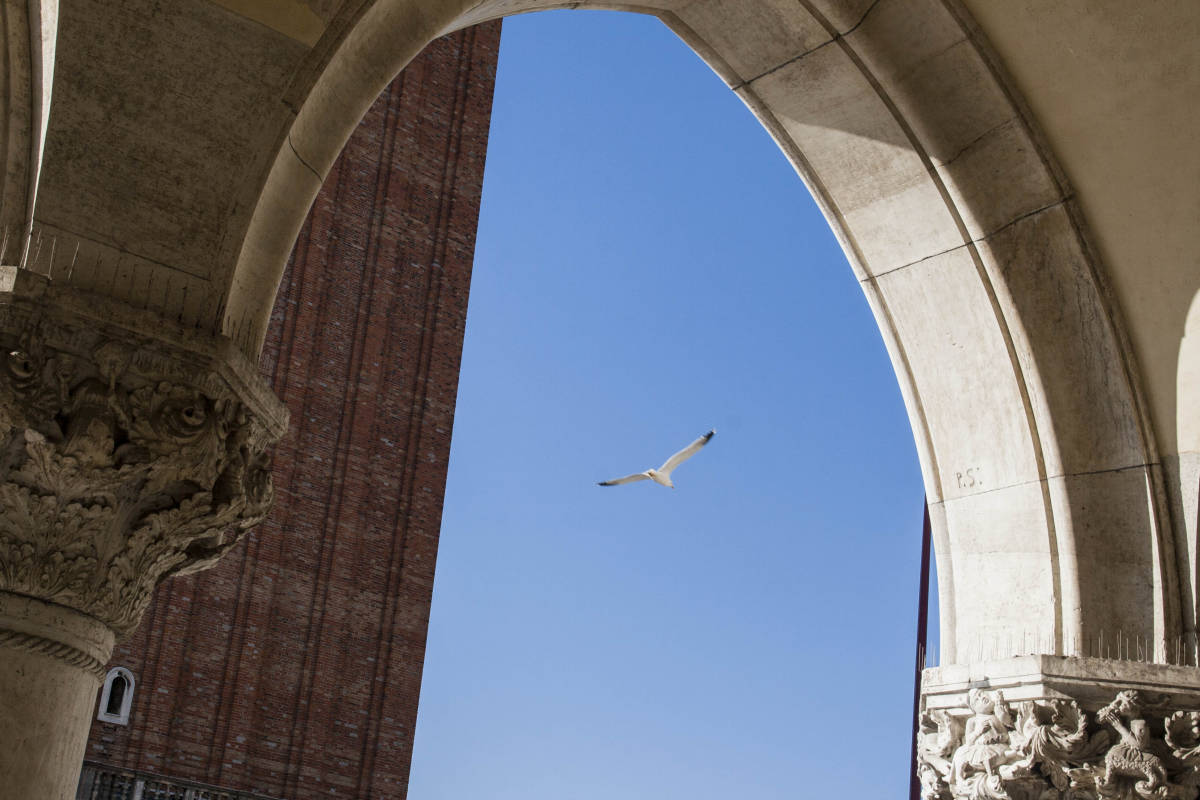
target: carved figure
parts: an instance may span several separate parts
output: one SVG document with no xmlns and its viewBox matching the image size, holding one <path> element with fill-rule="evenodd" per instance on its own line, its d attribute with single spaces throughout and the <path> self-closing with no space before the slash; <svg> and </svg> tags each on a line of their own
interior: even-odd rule
<svg viewBox="0 0 1200 800">
<path fill-rule="evenodd" d="M 1070 763 L 1079 763 L 1090 757 L 1097 757 L 1109 743 L 1109 734 L 1102 732 L 1089 739 L 1087 731 L 1087 717 L 1074 701 L 1053 700 L 1045 703 L 1025 702 L 1020 705 L 1017 728 L 1019 741 L 1018 749 L 1026 754 L 1021 764 L 1031 772 L 1036 766 L 1058 791 L 1066 791 L 1070 786 L 1069 768 Z"/>
<path fill-rule="evenodd" d="M 1120 741 L 1105 754 L 1105 773 L 1095 783 L 1102 796 L 1113 796 L 1116 792 L 1118 776 L 1141 778 L 1134 786 L 1135 791 L 1143 798 L 1165 798 L 1169 796 L 1167 773 L 1162 761 L 1150 751 L 1150 733 L 1145 719 L 1133 718 L 1140 713 L 1140 699 L 1135 691 L 1120 692 L 1114 701 L 1097 713 L 1097 719 L 1113 727 L 1120 736 Z M 1123 714 L 1131 717 L 1129 727 L 1122 720 Z"/>
<path fill-rule="evenodd" d="M 951 776 L 953 755 L 962 741 L 963 725 L 961 720 L 939 709 L 924 714 L 921 721 L 921 728 L 918 735 L 918 778 L 922 787 L 922 800 L 940 800 L 945 796 L 944 787 Z"/>
<path fill-rule="evenodd" d="M 1009 730 L 1013 720 L 1010 710 L 1000 694 L 996 693 L 994 698 L 988 693 L 979 689 L 971 689 L 968 695 L 968 705 L 974 713 L 966 722 L 963 745 L 955 752 L 953 759 L 953 778 L 956 783 L 964 781 L 972 768 L 982 769 L 988 777 L 995 776 L 997 767 L 1019 760 L 1020 754 L 1010 749 Z"/>
<path fill-rule="evenodd" d="M 1184 767 L 1183 772 L 1176 778 L 1176 782 L 1186 787 L 1200 787 L 1200 711 L 1177 711 L 1164 721 L 1166 743 L 1171 749 L 1172 756 Z"/>
<path fill-rule="evenodd" d="M 968 716 L 962 717 L 941 708 L 924 715 L 918 741 L 918 772 L 924 800 L 1195 800 L 1200 793 L 1200 711 L 1177 711 L 1162 721 L 1166 741 L 1156 740 L 1151 731 L 1158 723 L 1145 718 L 1143 698 L 1136 692 L 1122 692 L 1091 721 L 1074 701 L 1061 699 L 1022 702 L 1015 719 L 1000 694 L 974 689 L 967 694 Z"/>
</svg>

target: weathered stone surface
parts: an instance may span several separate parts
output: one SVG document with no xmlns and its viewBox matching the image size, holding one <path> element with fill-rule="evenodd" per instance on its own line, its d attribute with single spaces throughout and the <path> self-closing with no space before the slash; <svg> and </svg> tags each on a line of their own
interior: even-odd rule
<svg viewBox="0 0 1200 800">
<path fill-rule="evenodd" d="M 960 505 L 934 517 L 963 530 L 938 530 L 939 558 L 973 575 L 988 573 L 966 563 L 987 551 L 953 552 L 957 541 L 1022 540 L 992 562 L 1039 553 L 1026 539 L 1047 542 L 1034 578 L 1052 597 L 1036 614 L 1055 628 L 1048 647 L 1062 649 L 1113 613 L 1140 626 L 1152 618 L 1155 635 L 1194 637 L 1196 617 L 1197 440 L 1193 399 L 1200 394 L 1195 341 L 1200 159 L 1194 140 L 1200 106 L 1186 101 L 1200 89 L 1200 6 L 1187 0 L 1154 3 L 888 0 L 561 2 L 557 0 L 376 0 L 262 5 L 235 0 L 165 4 L 134 0 L 115 11 L 89 0 L 64 6 L 41 183 L 36 186 L 39 94 L 32 51 L 37 3 L 5 3 L 3 223 L 35 227 L 84 256 L 64 278 L 77 286 L 231 338 L 252 358 L 258 352 L 275 288 L 310 200 L 358 118 L 400 67 L 438 34 L 482 19 L 556 6 L 636 9 L 688 27 L 687 40 L 732 84 L 761 75 L 739 89 L 814 191 L 867 290 L 901 378 L 931 498 Z M 998 467 L 1004 492 L 1021 483 L 1021 508 L 994 518 L 964 511 L 981 492 L 959 483 L 980 456 Z M 39 452 L 60 483 L 81 465 L 56 410 L 61 442 L 30 424 L 13 451 L 26 465 Z M 944 587 L 960 609 L 1004 607 L 1010 584 L 995 579 Z M 81 441 L 104 437 L 107 415 L 90 389 L 58 403 L 86 423 Z M 944 611 L 945 641 L 986 633 L 981 617 Z M 92 355 L 75 389 L 103 377 Z M 129 385 L 121 394 L 154 409 L 159 401 Z M 976 274 L 939 269 L 970 255 Z M 1086 478 L 1104 469 L 1121 478 Z"/>
<path fill-rule="evenodd" d="M 233 347 L 216 345 L 109 301 L 56 289 L 38 275 L 4 267 L 8 292 L 0 295 L 0 408 L 0 590 L 34 597 L 90 614 L 123 636 L 135 627 L 156 583 L 167 575 L 210 567 L 246 529 L 264 518 L 272 499 L 268 448 L 283 432 L 287 416 Z"/>
<path fill-rule="evenodd" d="M 260 370 L 291 413 L 291 428 L 274 452 L 275 509 L 213 569 L 161 583 L 139 629 L 115 648 L 111 663 L 136 675 L 137 693 L 127 726 L 93 720 L 86 756 L 91 761 L 290 800 L 333 796 L 363 798 L 403 798 L 412 754 L 451 434 L 500 28 L 497 22 L 438 39 L 394 81 L 363 120 L 325 182 L 301 235 L 278 296 Z"/>
<path fill-rule="evenodd" d="M 1194 800 L 1200 792 L 1200 682 L 1194 670 L 1157 664 L 1102 659 L 1029 656 L 978 665 L 970 671 L 961 667 L 925 670 L 922 722 L 917 740 L 918 770 L 924 800 L 1100 800 L 1104 798 L 1159 800 Z"/>
<path fill-rule="evenodd" d="M 937 169 L 972 240 L 978 240 L 993 234 L 1022 217 L 1055 204 L 1064 198 L 1062 192 L 1050 173 L 1038 166 L 1041 156 L 1023 120 L 1013 118 L 986 132 L 937 164 Z"/>
<path fill-rule="evenodd" d="M 36 212 L 37 222 L 71 232 L 71 249 L 76 238 L 105 253 L 102 261 L 80 260 L 75 276 L 87 282 L 90 272 L 125 256 L 171 267 L 175 272 L 204 279 L 220 278 L 223 269 L 222 246 L 229 224 L 238 225 L 242 183 L 259 183 L 266 159 L 254 152 L 268 143 L 291 113 L 278 99 L 308 50 L 304 45 L 208 2 L 185 2 L 163 5 L 137 0 L 115 6 L 87 1 L 63 4 L 59 23 L 53 120 L 48 131 Z M 163 312 L 172 316 L 181 310 L 175 296 Z M 152 293 L 141 283 L 139 293 Z"/>
<path fill-rule="evenodd" d="M 1083 240 L 1064 203 L 1026 215 L 976 245 L 1004 317 L 1011 322 L 1013 347 L 1020 364 L 1041 441 L 1042 457 L 1049 475 L 1083 473 L 1142 465 L 1150 462 L 1153 445 L 1141 435 L 1143 422 L 1131 384 L 1133 366 L 1114 332 L 1115 321 L 1106 308 L 1102 290 L 1089 277 L 1094 264 L 1090 263 Z"/>
<path fill-rule="evenodd" d="M 268 450 L 286 428 L 287 415 L 235 347 L 112 300 L 55 286 L 42 276 L 14 267 L 0 267 L 0 730 L 5 731 L 0 770 L 11 797 L 73 798 L 97 687 L 116 637 L 133 631 L 161 578 L 210 566 L 248 529 L 264 517 L 273 499 Z"/>
<path fill-rule="evenodd" d="M 1139 626 L 1149 617 L 1159 635 L 1182 623 L 1173 553 L 1180 552 L 1167 512 L 1156 470 L 1155 434 L 1141 397 L 1141 378 L 1069 186 L 995 51 L 961 5 L 930 0 L 872 0 L 726 3 L 719 0 L 649 0 L 643 3 L 579 3 L 656 13 L 714 67 L 763 121 L 817 196 L 872 302 L 905 392 L 931 499 L 958 504 L 944 519 L 964 529 L 939 534 L 939 558 L 990 579 L 948 591 L 964 614 L 942 614 L 963 629 L 943 638 L 967 641 L 1029 618 L 1006 594 L 1006 580 L 1037 584 L 1037 626 L 1052 627 L 1055 648 L 1085 633 L 1084 617 L 1118 605 Z M 255 352 L 267 318 L 267 302 L 311 191 L 328 168 L 355 117 L 386 78 L 433 34 L 483 19 L 549 7 L 549 0 L 493 0 L 432 4 L 416 0 L 373 3 L 343 28 L 332 25 L 285 96 L 296 118 L 274 142 L 274 167 L 257 197 L 228 290 L 222 326 L 251 334 L 236 337 L 246 352 Z M 1144 467 L 1149 478 L 1133 516 L 1115 508 L 1107 516 L 1136 523 L 1136 531 L 1099 523 L 1113 498 L 1094 495 L 1072 477 L 1092 470 Z M 1127 536 L 1138 540 L 1134 574 L 1097 583 L 1107 589 L 1090 593 L 1081 589 Z M 964 499 L 995 490 L 1022 502 L 990 517 L 969 511 L 990 503 Z M 1009 542 L 989 571 L 987 550 L 952 549 L 973 540 Z M 1092 551 L 1080 553 L 1071 527 L 1078 521 Z M 1150 586 L 1153 610 L 1134 611 L 1145 599 Z M 1001 621 L 990 616 L 994 609 L 1009 609 Z"/>
<path fill-rule="evenodd" d="M 938 596 L 943 610 L 953 603 L 952 619 L 957 630 L 957 650 L 943 651 L 943 662 L 976 660 L 993 648 L 998 640 L 1040 639 L 1042 651 L 1053 651 L 1055 635 L 1059 627 L 1058 606 L 1062 594 L 1060 582 L 1061 567 L 1044 513 L 1042 485 L 1032 482 L 965 494 L 932 506 L 942 512 L 933 516 L 933 525 L 944 525 L 948 557 L 938 561 L 939 579 L 943 563 L 950 564 L 956 590 L 946 597 Z"/>
<path fill-rule="evenodd" d="M 1027 110 L 1069 182 L 1069 190 L 1086 216 L 1096 256 L 1120 306 L 1139 367 L 1150 415 L 1156 422 L 1157 449 L 1165 456 L 1197 450 L 1172 430 L 1178 415 L 1196 418 L 1195 406 L 1177 402 L 1176 378 L 1184 367 L 1178 347 L 1200 287 L 1196 256 L 1200 249 L 1200 149 L 1194 146 L 1200 120 L 1200 62 L 1195 44 L 1200 34 L 1200 5 L 1190 0 L 1165 0 L 1137 4 L 1083 0 L 992 2 L 985 0 L 963 0 L 960 14 L 976 27 Z"/>
<path fill-rule="evenodd" d="M 0 731 L 4 731 L 4 746 L 0 748 L 0 775 L 4 776 L 0 794 L 5 797 L 71 800 L 74 796 L 85 744 L 88 720 L 93 710 L 104 664 L 113 648 L 113 631 L 93 617 L 57 605 L 0 591 Z"/>
<path fill-rule="evenodd" d="M 964 28 L 943 3 L 936 0 L 880 0 L 858 28 L 848 35 L 846 39 L 879 84 L 881 90 L 896 107 L 901 118 L 911 124 L 913 135 L 933 162 L 946 161 L 988 131 L 1014 116 L 1012 105 Z"/>
<path fill-rule="evenodd" d="M 929 494 L 934 499 L 947 499 L 1038 480 L 1036 444 L 1030 440 L 1028 419 L 1021 396 L 1020 376 L 989 372 L 997 362 L 1008 358 L 1004 332 L 998 328 L 969 248 L 961 247 L 874 279 L 891 312 L 891 322 L 909 357 L 907 366 L 921 392 L 922 410 L 931 433 L 940 482 Z M 991 374 L 991 380 L 979 380 L 982 374 Z"/>
<path fill-rule="evenodd" d="M 712 50 L 730 69 L 729 74 L 723 76 L 732 87 L 750 81 L 832 40 L 832 35 L 799 4 L 789 0 L 769 0 L 751 9 L 737 0 L 701 0 L 679 10 L 676 15 L 690 34 L 684 37 Z"/>
</svg>

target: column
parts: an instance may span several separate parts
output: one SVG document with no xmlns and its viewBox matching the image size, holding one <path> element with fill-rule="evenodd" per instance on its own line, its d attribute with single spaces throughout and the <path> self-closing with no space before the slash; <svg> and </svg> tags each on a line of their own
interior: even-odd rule
<svg viewBox="0 0 1200 800">
<path fill-rule="evenodd" d="M 247 359 L 229 341 L 103 297 L 52 285 L 40 275 L 0 266 L 0 768 L 6 796 L 73 799 L 103 670 L 115 642 L 135 629 L 157 583 L 169 576 L 211 567 L 251 527 L 266 517 L 273 497 L 268 449 L 285 431 L 288 416 Z"/>
</svg>

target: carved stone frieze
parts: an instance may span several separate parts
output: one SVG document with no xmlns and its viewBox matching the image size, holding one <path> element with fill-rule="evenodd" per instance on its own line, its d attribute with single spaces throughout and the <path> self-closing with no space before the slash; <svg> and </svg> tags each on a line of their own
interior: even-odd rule
<svg viewBox="0 0 1200 800">
<path fill-rule="evenodd" d="M 60 604 L 96 617 L 122 636 L 135 628 L 156 584 L 166 576 L 210 567 L 269 511 L 273 496 L 269 450 L 286 428 L 286 412 L 228 340 L 184 330 L 146 312 L 69 293 L 38 281 L 38 275 L 9 274 L 8 292 L 0 292 L 0 589 Z"/>
<path fill-rule="evenodd" d="M 1168 695 L 1155 697 L 1136 690 L 1119 691 L 1109 703 L 1093 713 L 1085 712 L 1074 699 L 1052 698 L 1009 704 L 1000 692 L 974 688 L 967 693 L 967 709 L 939 708 L 924 712 L 918 737 L 918 772 L 924 800 L 1195 800 L 1200 794 L 1200 711 L 1171 710 Z"/>
</svg>

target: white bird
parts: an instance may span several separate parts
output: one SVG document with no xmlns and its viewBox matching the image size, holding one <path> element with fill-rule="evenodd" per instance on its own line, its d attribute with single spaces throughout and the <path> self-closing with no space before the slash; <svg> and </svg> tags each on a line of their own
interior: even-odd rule
<svg viewBox="0 0 1200 800">
<path fill-rule="evenodd" d="M 681 450 L 671 456 L 657 469 L 650 469 L 646 471 L 607 481 L 599 482 L 599 486 L 609 486 L 625 484 L 649 479 L 663 486 L 675 488 L 670 476 L 671 472 L 683 462 L 699 451 L 715 435 L 715 428 L 703 435 Z"/>
</svg>

